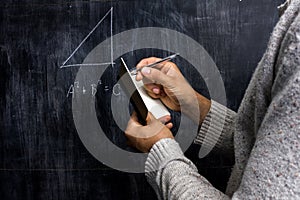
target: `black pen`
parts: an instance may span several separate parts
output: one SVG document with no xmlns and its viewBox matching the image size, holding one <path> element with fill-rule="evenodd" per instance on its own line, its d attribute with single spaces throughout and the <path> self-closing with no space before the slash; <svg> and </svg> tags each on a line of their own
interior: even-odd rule
<svg viewBox="0 0 300 200">
<path fill-rule="evenodd" d="M 151 64 L 146 65 L 139 69 L 136 69 L 136 68 L 131 71 L 131 75 L 136 75 L 137 73 L 138 72 L 142 70 L 142 68 L 146 67 L 150 67 L 151 68 L 155 66 L 160 63 L 165 62 L 163 61 L 168 61 L 173 59 L 180 54 L 178 53 L 171 55 L 160 60 Z"/>
</svg>

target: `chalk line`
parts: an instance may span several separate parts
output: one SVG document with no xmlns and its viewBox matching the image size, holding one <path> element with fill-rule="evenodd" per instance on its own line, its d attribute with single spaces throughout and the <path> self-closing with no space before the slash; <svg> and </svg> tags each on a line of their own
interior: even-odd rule
<svg viewBox="0 0 300 200">
<path fill-rule="evenodd" d="M 113 8 L 112 6 L 111 9 L 105 14 L 103 18 L 101 18 L 94 28 L 89 32 L 89 33 L 81 42 L 72 53 L 63 63 L 62 66 L 66 66 L 65 65 L 78 50 L 90 36 L 98 27 L 108 15 L 108 14 L 112 12 Z M 62 68 L 61 66 L 60 68 Z"/>
<path fill-rule="evenodd" d="M 76 66 L 97 66 L 114 64 L 116 63 L 112 63 L 109 62 L 105 63 L 93 63 L 87 64 L 89 63 L 76 64 L 64 65 L 60 66 L 60 68 L 64 68 Z"/>
<path fill-rule="evenodd" d="M 110 18 L 111 16 L 110 23 L 111 23 L 110 26 L 111 42 L 111 62 L 112 64 L 114 60 L 113 59 L 113 55 L 114 57 L 113 52 L 114 54 L 113 49 L 113 36 L 112 38 L 113 34 L 113 7 L 111 7 Z M 113 63 L 112 66 L 113 67 L 114 67 Z"/>
</svg>

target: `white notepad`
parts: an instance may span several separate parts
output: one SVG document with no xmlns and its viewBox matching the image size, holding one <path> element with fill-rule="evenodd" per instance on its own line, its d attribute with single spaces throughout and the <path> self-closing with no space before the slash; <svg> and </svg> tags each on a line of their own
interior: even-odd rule
<svg viewBox="0 0 300 200">
<path fill-rule="evenodd" d="M 143 81 L 136 81 L 136 77 L 135 75 L 131 75 L 131 77 L 134 83 L 146 106 L 148 110 L 148 111 L 152 113 L 156 119 L 158 119 L 167 115 L 171 115 L 170 114 L 168 110 L 159 99 L 154 99 L 148 95 L 144 87 Z"/>
</svg>

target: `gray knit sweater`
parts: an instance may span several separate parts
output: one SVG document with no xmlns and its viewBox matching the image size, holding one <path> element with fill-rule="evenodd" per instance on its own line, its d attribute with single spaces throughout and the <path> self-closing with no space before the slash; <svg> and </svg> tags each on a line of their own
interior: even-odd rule
<svg viewBox="0 0 300 200">
<path fill-rule="evenodd" d="M 148 156 L 145 168 L 147 179 L 156 192 L 159 199 L 229 199 L 300 199 L 300 13 L 300 0 L 292 0 L 274 30 L 267 49 L 253 76 L 237 114 L 223 106 L 213 101 L 210 110 L 203 123 L 195 142 L 199 144 L 203 143 L 204 139 L 220 135 L 218 131 L 219 127 L 218 123 L 212 120 L 225 115 L 226 121 L 216 146 L 220 150 L 233 148 L 235 156 L 235 164 L 227 188 L 226 195 L 219 191 L 210 184 L 204 177 L 200 175 L 192 162 L 185 157 L 178 143 L 172 139 L 162 139 L 153 146 Z"/>
</svg>

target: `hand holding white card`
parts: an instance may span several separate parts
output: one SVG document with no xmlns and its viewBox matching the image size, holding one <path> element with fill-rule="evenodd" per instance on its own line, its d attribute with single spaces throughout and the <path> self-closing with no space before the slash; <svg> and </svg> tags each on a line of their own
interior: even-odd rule
<svg viewBox="0 0 300 200">
<path fill-rule="evenodd" d="M 119 75 L 123 89 L 125 89 L 125 91 L 130 99 L 139 118 L 141 124 L 146 125 L 146 119 L 149 111 L 150 112 L 151 112 L 156 119 L 159 119 L 170 114 L 167 109 L 159 99 L 154 99 L 149 96 L 146 91 L 144 87 L 143 81 L 136 81 L 136 75 L 132 75 L 129 70 L 123 58 L 121 58 L 122 63 Z"/>
<path fill-rule="evenodd" d="M 144 87 L 143 81 L 136 81 L 135 75 L 131 75 L 131 77 L 134 83 L 146 106 L 148 110 L 148 111 L 152 113 L 156 119 L 158 119 L 167 115 L 170 115 L 169 111 L 167 109 L 162 103 L 159 99 L 154 99 L 149 96 L 146 91 Z"/>
</svg>

